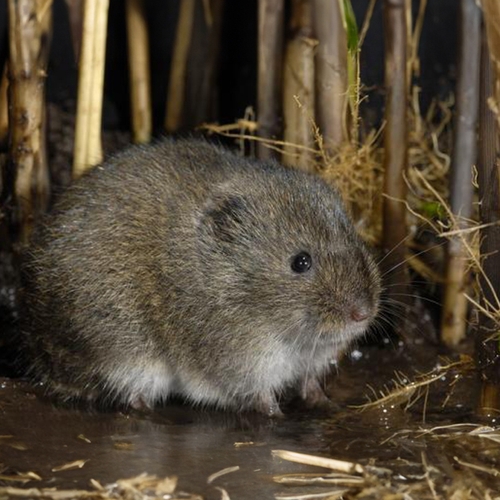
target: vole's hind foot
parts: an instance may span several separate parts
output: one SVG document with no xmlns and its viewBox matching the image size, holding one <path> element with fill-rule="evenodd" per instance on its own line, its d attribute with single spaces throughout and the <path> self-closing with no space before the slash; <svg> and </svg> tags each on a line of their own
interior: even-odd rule
<svg viewBox="0 0 500 500">
<path fill-rule="evenodd" d="M 129 406 L 132 410 L 143 413 L 150 413 L 153 409 L 153 405 L 147 402 L 143 395 L 139 394 L 130 399 Z"/>
<path fill-rule="evenodd" d="M 110 408 L 113 405 L 103 397 L 101 392 L 95 389 L 82 390 L 82 388 L 65 382 L 43 380 L 38 382 L 34 386 L 35 392 L 41 397 L 48 397 L 54 401 L 57 406 L 69 408 L 78 408 L 88 410 L 98 409 L 105 410 Z"/>
<path fill-rule="evenodd" d="M 64 408 L 78 408 L 86 410 L 103 409 L 110 406 L 104 403 L 96 391 L 82 392 L 81 388 L 66 384 L 50 382 L 49 384 L 39 383 L 34 386 L 37 393 L 43 397 L 48 397 L 58 406 Z"/>
<path fill-rule="evenodd" d="M 270 418 L 284 418 L 284 415 L 280 407 L 275 395 L 274 395 L 260 397 L 258 401 L 253 405 L 253 409 L 259 413 L 264 415 Z"/>
<path fill-rule="evenodd" d="M 316 377 L 307 377 L 302 384 L 300 394 L 307 408 L 311 408 L 334 411 L 338 410 L 338 406 L 328 398 Z"/>
</svg>

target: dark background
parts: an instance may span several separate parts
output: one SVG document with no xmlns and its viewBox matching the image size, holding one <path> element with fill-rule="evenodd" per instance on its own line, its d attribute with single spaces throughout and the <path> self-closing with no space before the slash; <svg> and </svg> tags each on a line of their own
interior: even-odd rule
<svg viewBox="0 0 500 500">
<path fill-rule="evenodd" d="M 246 107 L 256 103 L 256 75 L 257 53 L 256 44 L 257 22 L 257 0 L 226 0 L 224 7 L 219 71 L 217 77 L 218 96 L 215 117 L 219 123 L 232 122 L 243 115 Z M 421 88 L 421 104 L 423 111 L 434 97 L 445 98 L 453 89 L 456 70 L 457 22 L 458 1 L 454 0 L 428 0 L 420 46 L 421 74 L 416 82 Z M 129 111 L 127 47 L 124 5 L 123 0 L 111 0 L 110 4 L 105 84 L 105 100 L 103 123 L 105 129 L 129 130 Z M 146 5 L 150 30 L 150 51 L 154 129 L 159 133 L 163 123 L 172 49 L 178 12 L 179 0 L 146 0 Z M 74 58 L 64 0 L 54 0 L 53 36 L 47 83 L 47 97 L 50 102 L 66 104 L 76 99 L 77 83 L 77 65 Z M 383 105 L 383 63 L 384 49 L 383 45 L 382 0 L 378 0 L 361 54 L 361 79 L 368 97 L 364 104 L 363 116 L 376 126 L 379 122 Z M 0 55 L 5 54 L 7 47 L 7 0 L 0 0 Z M 361 26 L 369 0 L 352 0 L 359 27 Z M 420 3 L 414 0 L 413 5 L 415 17 Z"/>
</svg>

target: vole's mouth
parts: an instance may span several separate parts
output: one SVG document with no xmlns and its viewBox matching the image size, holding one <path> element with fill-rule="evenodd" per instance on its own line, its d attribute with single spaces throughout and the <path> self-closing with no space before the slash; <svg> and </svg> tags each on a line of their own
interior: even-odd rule
<svg viewBox="0 0 500 500">
<path fill-rule="evenodd" d="M 303 337 L 302 348 L 305 350 L 313 350 L 317 352 L 322 352 L 326 351 L 331 352 L 335 355 L 346 350 L 352 342 L 361 337 L 366 333 L 371 323 L 371 318 L 362 322 L 351 322 L 345 325 L 330 325 L 326 324 L 320 325 L 316 324 L 315 327 L 311 327 L 303 332 Z"/>
<path fill-rule="evenodd" d="M 289 329 L 287 335 L 284 336 L 290 344 L 297 347 L 304 352 L 313 350 L 317 352 L 330 351 L 328 352 L 338 353 L 345 350 L 352 342 L 366 334 L 374 320 L 374 311 L 371 307 L 368 314 L 360 314 L 357 319 L 341 320 L 338 313 L 334 317 L 329 317 L 325 318 L 315 314 L 311 311 L 307 312 L 299 323 L 295 328 Z"/>
<path fill-rule="evenodd" d="M 341 314 L 337 313 L 336 316 L 341 316 L 340 319 L 328 317 L 325 318 L 321 317 L 316 318 L 312 315 L 308 317 L 309 322 L 319 334 L 322 337 L 339 337 L 354 338 L 365 333 L 373 322 L 375 318 L 376 309 L 371 307 L 353 309 L 348 313 Z"/>
<path fill-rule="evenodd" d="M 331 329 L 327 330 L 320 330 L 319 335 L 320 338 L 324 339 L 324 342 L 330 342 L 336 344 L 342 344 L 344 345 L 358 338 L 367 332 L 370 325 L 370 321 L 365 321 L 361 323 L 358 322 L 349 324 L 342 328 Z"/>
</svg>

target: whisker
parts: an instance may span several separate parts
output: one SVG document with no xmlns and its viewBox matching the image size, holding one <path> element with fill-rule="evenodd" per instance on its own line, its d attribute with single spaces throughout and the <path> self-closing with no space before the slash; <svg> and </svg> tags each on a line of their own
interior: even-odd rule
<svg viewBox="0 0 500 500">
<path fill-rule="evenodd" d="M 417 257 L 426 253 L 432 250 L 437 247 L 443 246 L 447 242 L 443 242 L 415 253 L 413 253 L 409 256 L 399 263 L 394 265 L 394 266 L 382 273 L 381 278 L 383 278 L 389 274 L 389 273 L 393 272 L 398 268 L 403 265 L 407 263 L 413 258 Z"/>
<path fill-rule="evenodd" d="M 392 311 L 394 307 L 398 307 L 400 310 L 405 311 L 408 309 L 409 305 L 401 301 L 395 299 L 391 299 L 387 297 L 382 299 L 381 298 L 380 304 L 384 306 L 388 306 L 388 309 Z"/>
<path fill-rule="evenodd" d="M 436 284 L 429 281 L 423 280 L 411 280 L 411 284 L 414 285 L 431 285 Z M 400 286 L 404 283 L 391 283 L 387 284 L 384 284 L 383 288 L 386 289 L 391 287 L 395 287 Z"/>
<path fill-rule="evenodd" d="M 383 322 L 393 329 L 397 326 L 394 320 L 390 317 L 386 315 L 380 315 L 379 317 L 378 315 L 376 322 L 371 326 L 379 326 L 381 321 L 382 322 Z"/>
<path fill-rule="evenodd" d="M 391 300 L 392 297 L 396 297 L 399 296 L 415 298 L 435 305 L 442 306 L 442 303 L 437 301 L 420 295 L 407 293 L 395 293 L 386 299 L 390 302 L 387 303 L 392 303 Z"/>
<path fill-rule="evenodd" d="M 384 255 L 377 263 L 378 266 L 389 256 L 407 240 L 412 236 L 411 233 L 408 233 L 405 237 L 390 250 L 386 253 Z"/>
<path fill-rule="evenodd" d="M 388 325 L 396 332 L 398 327 L 399 327 L 407 321 L 408 321 L 408 317 L 406 313 L 404 315 L 399 313 L 398 310 L 404 309 L 407 310 L 407 306 L 403 306 L 396 301 L 390 301 L 391 310 L 389 311 L 384 308 L 375 319 L 372 326 L 377 326 L 381 323 L 384 323 Z M 428 330 L 424 330 L 420 324 L 417 322 L 413 324 L 413 327 L 420 336 L 428 337 Z"/>
</svg>

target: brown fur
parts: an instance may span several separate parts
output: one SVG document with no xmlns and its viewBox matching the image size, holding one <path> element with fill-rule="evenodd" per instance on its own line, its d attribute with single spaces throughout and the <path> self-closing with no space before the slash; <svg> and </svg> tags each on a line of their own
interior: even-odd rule
<svg viewBox="0 0 500 500">
<path fill-rule="evenodd" d="M 118 403 L 151 405 L 176 393 L 194 402 L 235 409 L 251 408 L 266 412 L 279 411 L 276 398 L 290 384 L 314 389 L 316 378 L 328 370 L 330 360 L 337 358 L 353 338 L 361 335 L 377 312 L 380 283 L 376 266 L 348 219 L 337 194 L 315 176 L 239 157 L 223 149 L 198 140 L 162 141 L 150 146 L 129 148 L 69 187 L 34 236 L 23 267 L 24 304 L 22 334 L 33 377 L 46 384 L 50 392 L 63 399 L 105 400 Z M 290 268 L 294 254 L 308 251 L 314 261 L 309 271 L 299 275 Z M 368 317 L 362 321 L 352 320 L 353 311 L 368 310 Z"/>
</svg>

